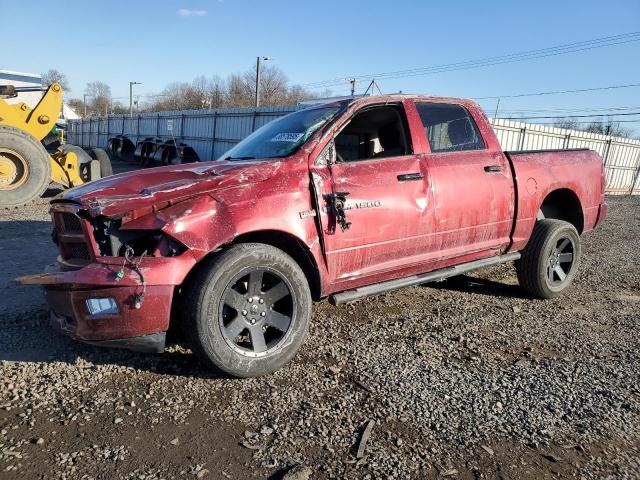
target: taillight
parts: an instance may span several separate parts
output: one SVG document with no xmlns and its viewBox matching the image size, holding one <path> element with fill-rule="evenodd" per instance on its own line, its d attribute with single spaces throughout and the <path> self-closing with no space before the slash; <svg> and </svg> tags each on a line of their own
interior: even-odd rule
<svg viewBox="0 0 640 480">
<path fill-rule="evenodd" d="M 603 163 L 601 167 L 601 192 L 604 196 L 606 185 L 605 170 L 604 163 Z"/>
</svg>

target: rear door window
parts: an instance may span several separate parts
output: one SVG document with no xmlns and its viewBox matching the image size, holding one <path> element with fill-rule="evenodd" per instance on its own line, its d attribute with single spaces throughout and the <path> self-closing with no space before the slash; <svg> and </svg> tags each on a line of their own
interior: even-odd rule
<svg viewBox="0 0 640 480">
<path fill-rule="evenodd" d="M 461 105 L 437 103 L 415 103 L 421 118 L 432 153 L 477 150 L 486 148 L 477 126 L 468 111 Z"/>
</svg>

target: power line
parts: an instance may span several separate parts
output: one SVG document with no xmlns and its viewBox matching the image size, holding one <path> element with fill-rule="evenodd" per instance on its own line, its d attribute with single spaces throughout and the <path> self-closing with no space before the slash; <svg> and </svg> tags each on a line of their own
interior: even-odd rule
<svg viewBox="0 0 640 480">
<path fill-rule="evenodd" d="M 497 65 L 571 53 L 640 41 L 640 31 L 628 33 L 561 45 L 500 56 L 489 57 L 468 61 L 402 70 L 359 75 L 350 75 L 349 78 L 374 78 L 378 80 L 385 79 L 391 79 L 425 75 Z M 328 80 L 307 83 L 301 86 L 309 88 L 325 88 L 331 86 L 341 85 L 344 81 L 344 76 Z"/>
<path fill-rule="evenodd" d="M 557 119 L 580 118 L 608 117 L 617 116 L 635 116 L 640 115 L 640 112 L 633 112 L 631 113 L 605 114 L 585 115 L 576 115 L 554 116 L 538 116 L 516 117 L 512 117 L 508 118 L 504 117 L 497 117 L 500 119 L 525 120 L 523 119 Z M 616 119 L 611 121 L 617 121 Z"/>
<path fill-rule="evenodd" d="M 499 110 L 503 114 L 519 114 L 523 115 L 528 114 L 551 113 L 561 113 L 565 112 L 569 113 L 588 112 L 596 112 L 623 111 L 640 109 L 640 106 L 635 106 L 631 107 L 617 107 L 595 108 L 575 108 L 565 109 L 561 108 L 555 109 L 529 109 L 525 108 L 518 110 Z M 491 106 L 483 109 L 486 109 L 492 110 L 495 106 Z"/>
<path fill-rule="evenodd" d="M 618 89 L 625 88 L 640 87 L 640 83 L 635 83 L 633 84 L 617 85 L 601 87 L 567 90 L 557 91 L 539 92 L 509 95 L 501 95 L 478 97 L 470 97 L 475 100 L 494 99 L 505 98 L 515 98 L 535 96 L 554 95 L 558 94 L 577 93 L 594 91 Z"/>
<path fill-rule="evenodd" d="M 599 121 L 595 120 L 593 121 L 572 121 L 572 123 L 577 124 L 603 124 L 608 125 L 606 124 L 633 123 L 640 123 L 640 120 L 625 120 L 603 121 Z M 557 123 L 551 122 L 531 122 L 540 125 L 546 125 L 557 126 Z M 517 118 L 497 118 L 494 120 L 506 120 L 517 121 L 522 120 Z"/>
</svg>

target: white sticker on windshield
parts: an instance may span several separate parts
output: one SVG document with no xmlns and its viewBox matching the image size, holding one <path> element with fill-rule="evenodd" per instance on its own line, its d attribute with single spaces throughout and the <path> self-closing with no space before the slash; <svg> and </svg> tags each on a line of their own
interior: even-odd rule
<svg viewBox="0 0 640 480">
<path fill-rule="evenodd" d="M 278 133 L 277 135 L 273 137 L 270 141 L 277 142 L 290 142 L 294 143 L 301 139 L 302 138 L 304 134 L 302 133 Z"/>
</svg>

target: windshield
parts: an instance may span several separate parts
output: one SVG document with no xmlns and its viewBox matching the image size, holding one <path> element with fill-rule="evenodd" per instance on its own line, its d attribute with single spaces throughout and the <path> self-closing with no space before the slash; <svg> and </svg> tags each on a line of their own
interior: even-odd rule
<svg viewBox="0 0 640 480">
<path fill-rule="evenodd" d="M 318 129 L 338 112 L 340 107 L 335 105 L 303 110 L 284 116 L 267 124 L 254 132 L 224 154 L 221 158 L 227 160 L 242 160 L 259 159 L 289 156 L 307 141 Z"/>
</svg>

